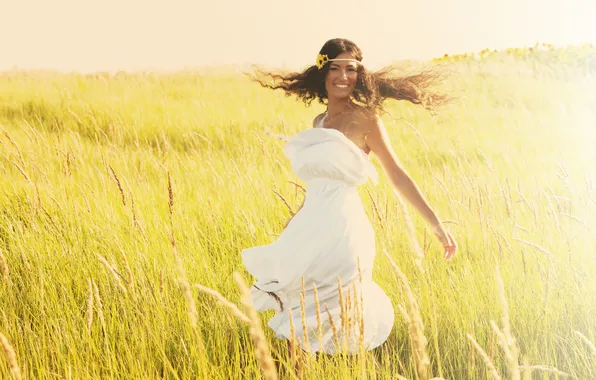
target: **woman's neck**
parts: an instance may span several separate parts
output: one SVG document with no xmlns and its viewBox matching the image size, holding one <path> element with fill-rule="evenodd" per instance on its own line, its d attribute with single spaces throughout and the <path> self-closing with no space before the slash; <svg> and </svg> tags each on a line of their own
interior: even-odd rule
<svg viewBox="0 0 596 380">
<path fill-rule="evenodd" d="M 355 107 L 355 105 L 349 97 L 345 99 L 329 99 L 327 107 L 327 115 L 331 117 L 335 116 Z"/>
</svg>

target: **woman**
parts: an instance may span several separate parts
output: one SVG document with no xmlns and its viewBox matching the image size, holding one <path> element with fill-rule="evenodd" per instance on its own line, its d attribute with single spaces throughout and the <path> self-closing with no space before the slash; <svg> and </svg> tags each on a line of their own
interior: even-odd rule
<svg viewBox="0 0 596 380">
<path fill-rule="evenodd" d="M 327 111 L 314 117 L 312 129 L 302 131 L 288 141 L 284 150 L 296 175 L 306 184 L 306 195 L 300 210 L 293 216 L 275 242 L 243 250 L 242 258 L 247 270 L 257 279 L 250 292 L 257 310 L 275 309 L 277 313 L 268 323 L 278 338 L 298 341 L 304 351 L 332 354 L 341 351 L 354 353 L 361 349 L 374 349 L 386 340 L 393 326 L 394 313 L 390 300 L 380 287 L 372 281 L 372 270 L 375 253 L 374 233 L 357 192 L 357 186 L 371 179 L 376 182 L 377 174 L 369 159 L 370 152 L 377 156 L 391 182 L 428 222 L 445 249 L 445 259 L 455 256 L 457 248 L 456 242 L 427 203 L 417 186 L 399 164 L 377 112 L 386 98 L 403 99 L 429 108 L 447 98 L 423 91 L 435 77 L 425 74 L 402 78 L 391 77 L 389 69 L 371 74 L 362 64 L 362 52 L 353 42 L 343 39 L 334 39 L 324 43 L 315 64 L 301 73 L 267 75 L 280 82 L 272 85 L 255 78 L 264 87 L 284 90 L 288 95 L 295 94 L 309 104 L 315 97 L 327 105 Z"/>
</svg>

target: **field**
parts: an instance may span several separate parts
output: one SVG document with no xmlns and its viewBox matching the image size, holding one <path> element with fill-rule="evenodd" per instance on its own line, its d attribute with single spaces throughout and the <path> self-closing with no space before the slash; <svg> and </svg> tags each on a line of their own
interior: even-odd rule
<svg viewBox="0 0 596 380">
<path fill-rule="evenodd" d="M 303 196 L 282 152 L 283 142 L 267 134 L 291 135 L 307 127 L 324 106 L 315 103 L 309 107 L 280 93 L 262 89 L 240 73 L 223 70 L 219 72 L 196 72 L 80 75 L 76 74 L 11 72 L 0 74 L 0 335 L 6 355 L 0 355 L 0 378 L 61 379 L 98 378 L 259 379 L 268 368 L 261 350 L 255 355 L 255 323 L 243 321 L 197 284 L 214 289 L 245 311 L 234 273 L 251 282 L 239 259 L 242 248 L 271 243 Z M 419 379 L 438 377 L 449 379 L 520 378 L 596 379 L 596 65 L 522 59 L 506 54 L 479 59 L 467 58 L 437 61 L 451 72 L 440 88 L 457 99 L 432 114 L 413 104 L 391 101 L 382 117 L 397 155 L 458 241 L 461 250 L 455 259 L 445 263 L 438 243 L 412 208 L 404 209 L 375 158 L 381 182 L 364 184 L 359 191 L 378 236 L 374 277 L 394 302 L 397 322 L 386 344 L 353 360 L 343 357 L 300 357 L 300 377 L 307 379 Z M 295 378 L 285 342 L 276 340 L 266 326 L 270 312 L 259 315 L 268 348 L 281 378 Z M 409 327 L 400 306 L 412 322 Z M 422 253 L 421 268 L 415 263 Z"/>
</svg>

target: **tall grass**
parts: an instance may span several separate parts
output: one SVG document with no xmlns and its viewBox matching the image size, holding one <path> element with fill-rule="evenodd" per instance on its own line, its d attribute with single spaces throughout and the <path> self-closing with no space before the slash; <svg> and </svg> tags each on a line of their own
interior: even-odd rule
<svg viewBox="0 0 596 380">
<path fill-rule="evenodd" d="M 241 379 L 274 376 L 329 379 L 512 378 L 535 376 L 587 379 L 596 377 L 596 255 L 596 131 L 596 85 L 593 76 L 567 76 L 565 80 L 538 72 L 527 75 L 508 64 L 467 62 L 450 65 L 453 74 L 443 87 L 460 100 L 432 115 L 414 105 L 392 102 L 383 118 L 398 156 L 461 245 L 457 259 L 447 263 L 424 223 L 414 212 L 405 213 L 387 178 L 359 189 L 376 232 L 379 251 L 373 276 L 394 302 L 397 320 L 388 341 L 378 349 L 353 357 L 302 357 L 275 338 L 264 322 L 272 313 L 261 314 L 259 327 L 232 273 L 239 272 L 245 283 L 252 281 L 242 268 L 239 252 L 243 248 L 272 242 L 304 195 L 282 152 L 283 143 L 265 133 L 290 135 L 309 126 L 320 105 L 306 109 L 299 102 L 256 86 L 237 73 L 210 75 L 194 73 L 93 76 L 17 72 L 0 75 L 0 331 L 6 356 L 0 358 L 0 377 L 47 378 L 160 378 Z M 499 266 L 502 285 L 493 276 Z M 389 259 L 401 270 L 399 276 Z"/>
</svg>

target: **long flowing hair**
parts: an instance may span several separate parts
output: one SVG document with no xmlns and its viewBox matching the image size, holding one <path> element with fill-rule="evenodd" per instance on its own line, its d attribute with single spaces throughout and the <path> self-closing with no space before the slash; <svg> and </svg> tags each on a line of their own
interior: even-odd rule
<svg viewBox="0 0 596 380">
<path fill-rule="evenodd" d="M 352 94 L 353 100 L 367 108 L 377 111 L 383 111 L 383 104 L 386 99 L 405 100 L 415 104 L 419 104 L 432 111 L 435 107 L 449 102 L 452 98 L 445 94 L 432 92 L 429 88 L 444 80 L 444 74 L 436 69 L 425 70 L 417 74 L 401 76 L 395 74 L 396 68 L 389 66 L 377 71 L 368 71 L 364 65 L 359 64 L 357 69 L 358 77 L 356 86 Z M 251 78 L 265 88 L 284 90 L 287 96 L 295 95 L 309 106 L 314 99 L 325 105 L 328 97 L 325 85 L 325 79 L 330 67 L 327 63 L 320 69 L 315 64 L 300 72 L 283 73 L 279 72 L 268 72 L 257 68 L 257 75 L 249 74 Z M 356 60 L 361 62 L 363 58 L 360 48 L 353 42 L 346 39 L 336 38 L 326 42 L 320 50 L 319 54 L 326 54 L 330 60 L 345 52 L 350 52 Z"/>
</svg>

